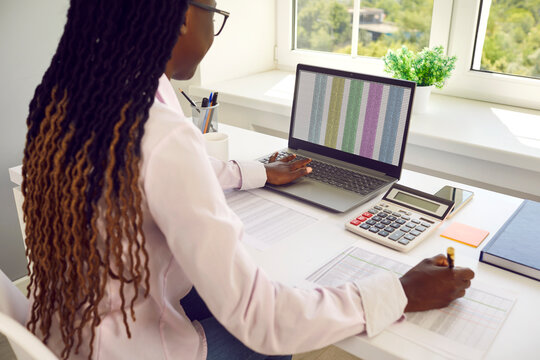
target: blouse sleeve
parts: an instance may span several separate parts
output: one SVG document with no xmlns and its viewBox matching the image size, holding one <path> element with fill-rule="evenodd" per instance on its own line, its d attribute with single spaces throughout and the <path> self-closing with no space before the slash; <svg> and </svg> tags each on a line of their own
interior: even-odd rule
<svg viewBox="0 0 540 360">
<path fill-rule="evenodd" d="M 265 167 L 262 163 L 255 161 L 237 161 L 233 160 L 229 161 L 223 161 L 209 156 L 208 158 L 220 185 L 223 190 L 234 189 L 239 189 L 244 190 L 261 187 L 265 184 L 267 179 Z"/>
<path fill-rule="evenodd" d="M 399 281 L 395 276 L 387 274 L 356 284 L 351 283 L 335 288 L 321 288 L 306 290 L 288 287 L 272 281 L 252 260 L 241 243 L 243 224 L 227 204 L 219 182 L 204 149 L 203 138 L 192 127 L 183 125 L 166 135 L 148 156 L 144 174 L 143 186 L 150 213 L 166 238 L 172 253 L 213 314 L 235 337 L 254 350 L 268 354 L 278 354 L 303 352 L 327 345 L 367 330 L 368 335 L 374 335 L 385 327 L 401 317 L 406 304 L 406 298 Z"/>
</svg>

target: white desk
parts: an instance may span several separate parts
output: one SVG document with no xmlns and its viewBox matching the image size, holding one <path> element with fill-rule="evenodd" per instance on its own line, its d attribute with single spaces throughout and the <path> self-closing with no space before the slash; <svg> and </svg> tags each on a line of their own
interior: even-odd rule
<svg viewBox="0 0 540 360">
<path fill-rule="evenodd" d="M 536 281 L 478 262 L 480 249 L 491 237 L 521 203 L 520 199 L 405 170 L 400 183 L 431 193 L 448 184 L 473 190 L 475 194 L 473 200 L 457 214 L 438 228 L 432 237 L 424 241 L 407 254 L 402 254 L 362 238 L 345 230 L 344 223 L 355 215 L 357 210 L 342 214 L 329 213 L 328 217 L 314 226 L 304 229 L 262 252 L 253 248 L 248 249 L 254 259 L 274 279 L 289 285 L 297 284 L 328 260 L 350 246 L 356 243 L 367 250 L 412 265 L 423 259 L 445 251 L 449 245 L 456 249 L 456 266 L 469 266 L 475 269 L 476 276 L 474 281 L 492 285 L 511 292 L 517 296 L 517 300 L 504 325 L 487 354 L 486 359 L 540 359 L 540 342 L 537 337 L 540 332 L 540 282 Z M 386 331 L 371 339 L 356 336 L 345 340 L 336 345 L 363 359 L 440 359 L 440 356 L 416 344 Z M 221 124 L 219 130 L 230 135 L 230 159 L 246 160 L 253 159 L 287 146 L 287 140 Z M 440 233 L 454 220 L 489 231 L 490 235 L 477 249 L 440 237 Z M 20 185 L 20 167 L 10 169 L 11 180 Z"/>
<path fill-rule="evenodd" d="M 311 228 L 302 230 L 263 252 L 250 248 L 250 253 L 272 278 L 290 285 L 297 284 L 328 260 L 353 244 L 358 242 L 367 250 L 412 265 L 424 258 L 445 252 L 448 246 L 453 246 L 456 250 L 456 262 L 458 266 L 470 266 L 477 272 L 474 282 L 481 282 L 515 293 L 517 301 L 487 354 L 486 359 L 540 359 L 540 342 L 537 337 L 540 332 L 540 282 L 478 262 L 480 248 L 487 243 L 499 228 L 521 203 L 520 199 L 442 179 L 404 170 L 400 183 L 431 193 L 448 184 L 472 190 L 475 194 L 471 202 L 453 217 L 440 226 L 432 237 L 424 241 L 407 254 L 402 254 L 360 237 L 344 229 L 344 223 L 355 215 L 359 210 L 353 210 L 343 214 L 330 213 L 328 218 Z M 374 338 L 353 337 L 336 344 L 340 347 L 363 359 L 438 359 L 440 356 L 415 344 L 389 332 L 384 332 Z M 230 158 L 241 160 L 253 159 L 287 146 L 286 140 L 226 125 L 220 123 L 220 131 L 228 133 L 230 137 Z M 477 249 L 440 237 L 439 235 L 453 220 L 490 231 L 490 235 Z"/>
</svg>

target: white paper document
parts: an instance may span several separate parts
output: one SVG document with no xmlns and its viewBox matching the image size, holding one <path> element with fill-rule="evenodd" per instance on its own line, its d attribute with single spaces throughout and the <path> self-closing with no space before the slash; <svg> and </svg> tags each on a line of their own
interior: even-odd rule
<svg viewBox="0 0 540 360">
<path fill-rule="evenodd" d="M 238 215 L 245 225 L 245 229 L 244 242 L 260 250 L 264 250 L 307 226 L 314 224 L 319 220 L 316 214 L 301 210 L 300 208 L 294 208 L 265 198 L 260 192 L 252 191 L 233 191 L 225 194 L 228 204 L 234 212 Z"/>
<path fill-rule="evenodd" d="M 494 340 L 515 302 L 515 298 L 503 293 L 501 294 L 492 289 L 487 290 L 476 287 L 472 287 L 467 290 L 465 297 L 455 300 L 447 308 L 414 313 L 407 313 L 405 321 L 394 324 L 386 330 L 398 335 L 429 349 L 445 357 L 460 359 L 481 359 L 485 354 Z M 333 259 L 311 275 L 306 279 L 323 286 L 338 286 L 344 283 L 361 279 L 380 271 L 392 271 L 398 276 L 402 276 L 412 267 L 353 246 Z"/>
</svg>

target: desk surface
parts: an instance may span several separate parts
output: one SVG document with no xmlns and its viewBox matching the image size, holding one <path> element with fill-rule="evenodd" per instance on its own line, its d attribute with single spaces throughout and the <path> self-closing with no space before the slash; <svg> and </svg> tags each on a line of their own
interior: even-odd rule
<svg viewBox="0 0 540 360">
<path fill-rule="evenodd" d="M 404 169 L 400 183 L 432 194 L 445 185 L 452 185 L 474 191 L 474 198 L 458 213 L 439 227 L 433 235 L 406 254 L 399 253 L 344 230 L 344 223 L 358 212 L 354 209 L 344 214 L 328 213 L 328 217 L 313 228 L 303 230 L 269 248 L 264 252 L 251 248 L 250 253 L 272 278 L 290 285 L 299 284 L 307 276 L 328 260 L 353 244 L 375 253 L 412 265 L 426 257 L 445 252 L 449 245 L 456 249 L 456 266 L 470 266 L 477 273 L 474 282 L 495 286 L 517 296 L 517 301 L 487 354 L 486 359 L 531 359 L 539 357 L 540 345 L 538 338 L 540 331 L 540 282 L 478 262 L 480 250 L 521 203 L 521 199 L 410 171 Z M 384 332 L 374 338 L 354 337 L 345 340 L 336 345 L 364 359 L 392 359 L 397 358 L 416 359 L 441 358 L 432 352 L 389 332 Z M 230 159 L 246 160 L 256 158 L 287 146 L 286 140 L 222 124 L 219 130 L 230 135 Z M 453 222 L 460 222 L 491 232 L 485 241 L 476 249 L 438 236 Z"/>
<path fill-rule="evenodd" d="M 452 218 L 441 225 L 432 236 L 424 241 L 407 254 L 402 254 L 362 238 L 345 230 L 343 224 L 359 210 L 353 210 L 343 214 L 328 213 L 327 217 L 312 227 L 300 231 L 264 251 L 248 247 L 250 253 L 256 261 L 273 279 L 292 286 L 301 283 L 306 277 L 332 257 L 354 244 L 372 252 L 412 265 L 423 259 L 445 251 L 448 246 L 456 248 L 456 266 L 470 266 L 477 273 L 474 282 L 495 286 L 516 296 L 517 300 L 506 321 L 486 355 L 486 359 L 538 359 L 540 351 L 538 336 L 540 332 L 540 282 L 536 281 L 478 262 L 480 250 L 521 203 L 521 199 L 410 171 L 404 170 L 400 183 L 432 194 L 446 184 L 472 190 L 475 194 L 473 200 Z M 441 357 L 433 352 L 389 332 L 385 331 L 372 339 L 357 336 L 346 339 L 337 345 L 363 359 L 437 359 Z M 287 146 L 287 140 L 221 124 L 219 130 L 230 135 L 230 159 L 251 160 Z M 477 249 L 440 237 L 440 233 L 455 221 L 490 231 L 489 236 Z M 13 182 L 20 184 L 20 167 L 10 168 L 10 175 Z M 323 211 L 305 203 L 314 211 Z"/>
</svg>

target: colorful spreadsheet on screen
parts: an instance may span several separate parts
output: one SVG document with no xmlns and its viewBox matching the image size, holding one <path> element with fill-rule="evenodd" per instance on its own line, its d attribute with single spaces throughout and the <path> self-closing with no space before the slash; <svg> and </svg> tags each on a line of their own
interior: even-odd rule
<svg viewBox="0 0 540 360">
<path fill-rule="evenodd" d="M 299 79 L 293 136 L 298 139 L 395 165 L 399 163 L 401 149 L 409 105 L 411 90 L 404 87 L 302 71 Z"/>
</svg>

